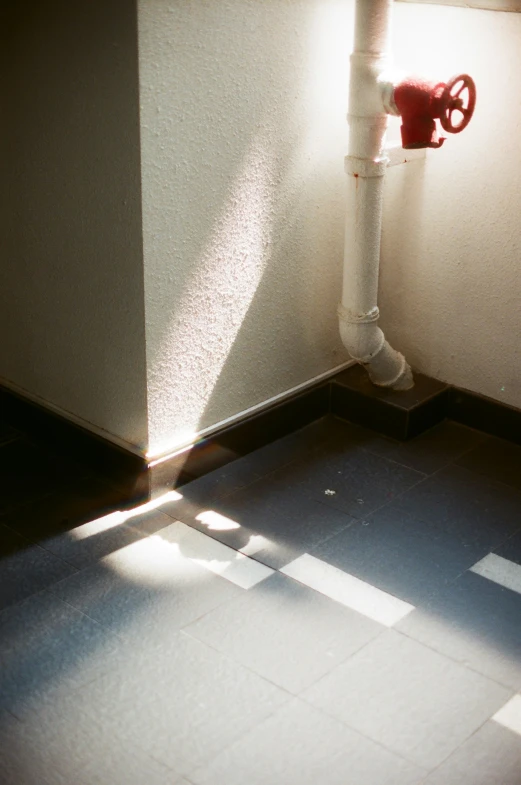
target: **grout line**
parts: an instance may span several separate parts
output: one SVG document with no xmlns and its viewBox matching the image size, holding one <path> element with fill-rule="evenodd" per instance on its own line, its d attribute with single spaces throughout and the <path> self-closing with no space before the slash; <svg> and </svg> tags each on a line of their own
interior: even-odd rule
<svg viewBox="0 0 521 785">
<path fill-rule="evenodd" d="M 484 673 L 476 668 L 448 653 L 440 651 L 430 644 L 418 639 L 411 633 L 404 630 L 393 627 L 394 632 L 407 638 L 415 643 L 425 647 L 436 654 L 449 660 L 455 664 L 478 675 L 487 680 L 499 686 L 516 694 L 516 689 L 510 684 L 501 681 L 489 675 Z M 429 606 L 428 605 L 418 608 L 414 609 L 421 612 L 428 611 Z M 484 724 L 490 720 L 485 720 Z"/>
<path fill-rule="evenodd" d="M 429 777 L 436 772 L 453 756 L 479 732 L 487 723 L 492 721 L 493 717 L 493 716 L 483 721 L 483 723 L 477 728 L 465 739 L 445 758 L 433 769 L 427 774 L 426 778 L 421 781 L 418 785 L 422 785 L 427 782 Z"/>
<path fill-rule="evenodd" d="M 482 577 L 500 586 L 516 593 L 521 594 L 521 566 L 516 562 L 500 556 L 497 553 L 491 552 L 470 567 L 469 571 Z"/>
<path fill-rule="evenodd" d="M 374 452 L 369 448 L 362 445 L 360 445 L 361 449 L 373 456 L 384 460 L 409 470 L 423 475 L 423 479 L 433 475 L 431 473 L 427 473 L 407 464 L 402 463 L 399 461 L 389 457 L 381 455 L 380 453 Z"/>
<path fill-rule="evenodd" d="M 433 771 L 427 771 L 424 766 L 418 764 L 418 762 L 407 757 L 402 753 L 395 750 L 385 745 L 380 741 L 368 735 L 344 720 L 337 717 L 329 713 L 323 708 L 312 703 L 302 695 L 298 695 L 298 699 L 302 701 L 316 711 L 330 719 L 341 724 L 359 736 L 369 741 L 378 747 L 390 753 L 395 757 L 403 760 L 415 766 L 417 769 L 426 771 L 428 777 Z M 374 638 L 359 649 L 357 653 L 359 652 L 377 638 Z M 336 665 L 329 673 L 334 671 L 341 665 Z M 422 780 L 419 785 L 426 780 Z M 321 678 L 327 677 L 327 674 Z M 317 684 L 319 680 L 314 684 Z"/>
<path fill-rule="evenodd" d="M 236 659 L 227 652 L 222 651 L 214 645 L 209 643 L 205 640 L 202 640 L 183 628 L 178 632 L 182 635 L 199 644 L 210 649 L 227 661 L 236 665 L 270 684 L 287 695 L 292 699 L 299 698 L 298 694 L 292 693 L 286 688 L 275 682 L 269 677 L 261 674 L 250 666 Z M 240 597 L 221 603 L 217 608 L 221 608 L 227 602 L 235 602 L 241 599 Z M 202 618 L 212 612 L 211 610 L 204 614 Z M 196 622 L 190 622 L 186 627 L 191 626 L 189 625 Z"/>
<path fill-rule="evenodd" d="M 300 583 L 368 618 L 378 622 L 388 628 L 392 628 L 413 610 L 415 606 L 323 560 L 305 553 L 292 561 L 280 570 L 283 574 L 293 578 Z"/>
</svg>

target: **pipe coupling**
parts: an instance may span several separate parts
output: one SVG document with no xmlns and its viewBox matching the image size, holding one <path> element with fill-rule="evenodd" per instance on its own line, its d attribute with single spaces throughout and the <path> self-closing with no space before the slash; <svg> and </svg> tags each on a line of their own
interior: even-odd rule
<svg viewBox="0 0 521 785">
<path fill-rule="evenodd" d="M 347 309 L 341 302 L 338 307 L 338 315 L 341 321 L 343 321 L 349 324 L 369 324 L 378 321 L 379 317 L 379 308 L 376 306 L 366 313 L 359 314 Z"/>
</svg>

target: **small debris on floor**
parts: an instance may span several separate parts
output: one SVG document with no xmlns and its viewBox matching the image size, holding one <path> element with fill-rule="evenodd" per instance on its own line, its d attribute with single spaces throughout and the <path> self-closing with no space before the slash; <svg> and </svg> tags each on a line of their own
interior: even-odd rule
<svg viewBox="0 0 521 785">
<path fill-rule="evenodd" d="M 331 489 L 327 489 L 323 492 L 328 496 L 332 496 L 336 494 L 336 491 Z"/>
</svg>

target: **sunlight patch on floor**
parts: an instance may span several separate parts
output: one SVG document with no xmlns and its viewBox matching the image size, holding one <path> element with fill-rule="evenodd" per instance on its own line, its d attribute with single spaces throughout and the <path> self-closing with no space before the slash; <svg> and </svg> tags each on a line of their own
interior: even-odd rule
<svg viewBox="0 0 521 785">
<path fill-rule="evenodd" d="M 177 501 L 183 498 L 181 494 L 176 491 L 171 491 L 146 503 L 131 509 L 122 511 L 118 510 L 83 524 L 71 530 L 69 534 L 75 540 L 80 541 L 103 532 L 120 525 L 132 519 L 140 516 L 152 511 L 169 502 Z"/>
</svg>

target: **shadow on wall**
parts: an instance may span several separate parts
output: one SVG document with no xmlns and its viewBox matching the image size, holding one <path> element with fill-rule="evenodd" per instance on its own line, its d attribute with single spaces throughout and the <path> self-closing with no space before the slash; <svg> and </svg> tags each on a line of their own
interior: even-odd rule
<svg viewBox="0 0 521 785">
<path fill-rule="evenodd" d="M 30 0 L 22 4 L 10 1 L 1 4 L 0 17 L 3 116 L 10 119 L 2 126 L 0 156 L 2 190 L 0 215 L 2 242 L 0 329 L 0 374 L 5 380 L 133 444 L 146 445 L 146 372 L 141 231 L 138 82 L 135 7 L 127 0 L 92 0 L 88 3 L 71 3 L 66 0 Z"/>
<path fill-rule="evenodd" d="M 144 216 L 147 287 L 147 350 L 149 370 L 150 454 L 155 456 L 190 440 L 195 433 L 272 396 L 274 367 L 289 381 L 286 389 L 304 380 L 310 356 L 325 370 L 346 359 L 338 338 L 335 306 L 341 282 L 344 190 L 343 157 L 347 135 L 344 115 L 350 42 L 345 40 L 352 8 L 335 0 L 323 5 L 305 1 L 299 8 L 268 12 L 255 5 L 228 19 L 237 9 L 222 9 L 213 21 L 211 9 L 205 9 L 205 26 L 216 24 L 196 53 L 187 53 L 189 68 L 202 76 L 186 94 L 183 85 L 172 98 L 143 64 L 144 121 L 155 107 L 161 106 L 160 119 L 143 132 Z M 242 27 L 230 56 L 238 73 L 220 75 L 219 68 L 230 39 L 229 26 Z M 175 177 L 160 208 L 147 201 L 171 171 Z M 198 34 L 189 28 L 202 20 L 195 12 L 186 10 L 185 41 Z M 156 156 L 165 165 L 159 178 L 151 163 Z M 219 70 L 208 90 L 207 69 Z M 200 142 L 203 131 L 206 148 L 201 158 Z M 310 316 L 320 313 L 320 330 Z M 328 357 L 323 357 L 325 345 L 332 346 Z M 158 43 L 151 34 L 145 45 Z"/>
</svg>

